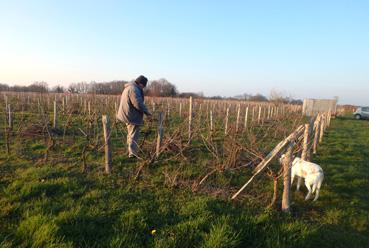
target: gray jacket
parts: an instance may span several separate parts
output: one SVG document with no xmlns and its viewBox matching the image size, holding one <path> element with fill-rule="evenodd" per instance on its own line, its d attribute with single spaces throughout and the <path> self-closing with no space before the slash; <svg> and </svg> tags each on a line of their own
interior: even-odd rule
<svg viewBox="0 0 369 248">
<path fill-rule="evenodd" d="M 116 116 L 118 120 L 119 120 L 125 123 L 136 125 L 143 125 L 143 114 L 151 115 L 144 103 L 144 95 L 142 89 L 134 82 L 130 83 L 127 83 L 124 87 L 121 97 L 119 108 Z"/>
</svg>

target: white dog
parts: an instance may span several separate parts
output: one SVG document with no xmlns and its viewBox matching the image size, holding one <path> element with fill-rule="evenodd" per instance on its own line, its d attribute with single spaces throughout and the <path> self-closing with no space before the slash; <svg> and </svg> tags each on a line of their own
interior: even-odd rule
<svg viewBox="0 0 369 248">
<path fill-rule="evenodd" d="M 308 190 L 308 194 L 306 195 L 305 200 L 310 200 L 311 194 L 315 192 L 315 196 L 314 201 L 318 200 L 321 185 L 324 178 L 324 174 L 322 168 L 318 165 L 314 163 L 303 160 L 297 156 L 292 162 L 291 175 L 291 186 L 293 183 L 295 175 L 298 177 L 297 190 L 298 191 L 300 187 L 302 179 L 303 177 L 305 180 L 305 184 Z M 281 157 L 281 161 L 284 159 L 284 153 Z"/>
</svg>

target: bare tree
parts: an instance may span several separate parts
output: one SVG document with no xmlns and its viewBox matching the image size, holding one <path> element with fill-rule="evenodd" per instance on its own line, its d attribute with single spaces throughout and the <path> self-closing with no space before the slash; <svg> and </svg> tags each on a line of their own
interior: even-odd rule
<svg viewBox="0 0 369 248">
<path fill-rule="evenodd" d="M 171 83 L 165 79 L 158 79 L 160 80 L 155 80 L 150 82 L 147 88 L 147 95 L 152 96 L 176 96 L 178 93 L 175 85 Z"/>
<path fill-rule="evenodd" d="M 57 93 L 61 93 L 65 92 L 65 88 L 63 86 L 59 85 L 56 86 L 51 89 L 51 92 Z"/>
<path fill-rule="evenodd" d="M 253 101 L 264 101 L 262 102 L 268 101 L 267 97 L 264 96 L 264 95 L 257 93 L 259 94 L 253 95 L 255 96 L 250 96 L 248 100 Z"/>
<path fill-rule="evenodd" d="M 28 85 L 29 91 L 36 92 L 44 93 L 48 92 L 48 85 L 47 83 L 42 81 L 43 82 L 36 82 L 32 83 L 29 87 Z"/>
</svg>

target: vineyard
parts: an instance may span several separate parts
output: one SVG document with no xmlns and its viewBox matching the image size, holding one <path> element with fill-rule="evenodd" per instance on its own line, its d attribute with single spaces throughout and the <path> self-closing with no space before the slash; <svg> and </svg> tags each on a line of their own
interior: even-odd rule
<svg viewBox="0 0 369 248">
<path fill-rule="evenodd" d="M 266 246 L 283 247 L 287 244 L 301 244 L 304 240 L 295 236 L 309 233 L 301 220 L 290 227 L 284 221 L 278 228 L 278 232 L 295 234 L 265 239 L 245 240 L 242 236 L 255 237 L 259 235 L 261 222 L 270 226 L 281 218 L 279 210 L 290 212 L 290 185 L 285 183 L 288 179 L 288 170 L 293 154 L 312 160 L 330 123 L 330 113 L 308 118 L 301 114 L 301 106 L 280 103 L 168 98 L 146 98 L 145 102 L 154 116 L 153 121 L 146 121 L 141 130 L 139 160 L 129 159 L 127 155 L 125 125 L 114 118 L 121 96 L 12 93 L 6 93 L 0 100 L 2 110 L 0 119 L 1 129 L 1 171 L 3 175 L 0 185 L 3 196 L 0 203 L 2 209 L 0 227 L 3 231 L 0 241 L 3 246 L 46 247 L 96 246 L 125 247 L 146 246 L 169 247 L 186 247 L 195 244 L 212 247 L 222 239 L 226 248 L 242 244 Z M 288 161 L 281 165 L 277 159 L 283 152 L 289 155 Z M 303 215 L 301 206 L 297 206 L 294 215 Z M 221 212 L 223 217 L 214 219 Z"/>
<path fill-rule="evenodd" d="M 154 116 L 154 121 L 148 123 L 143 127 L 140 144 L 142 160 L 137 163 L 137 168 L 132 168 L 124 173 L 128 180 L 150 177 L 146 168 L 165 165 L 163 183 L 169 186 L 189 186 L 194 190 L 200 189 L 202 184 L 205 190 L 222 193 L 225 198 L 238 184 L 239 176 L 253 169 L 276 144 L 303 123 L 300 106 L 277 104 L 265 104 L 225 101 L 211 101 L 184 99 L 159 98 L 146 100 Z M 124 124 L 118 122 L 115 118 L 119 96 L 39 95 L 18 95 L 4 95 L 4 105 L 7 111 L 2 114 L 4 126 L 5 147 L 8 155 L 13 154 L 30 161 L 36 165 L 65 163 L 78 165 L 83 173 L 103 173 L 103 168 L 109 174 L 116 164 L 124 165 L 127 152 L 125 142 L 126 132 Z M 208 184 L 204 183 L 212 175 L 212 179 Z"/>
</svg>

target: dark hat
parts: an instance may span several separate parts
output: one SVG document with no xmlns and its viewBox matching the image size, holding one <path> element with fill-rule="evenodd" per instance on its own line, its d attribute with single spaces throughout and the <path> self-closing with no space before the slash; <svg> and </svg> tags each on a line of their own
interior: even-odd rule
<svg viewBox="0 0 369 248">
<path fill-rule="evenodd" d="M 145 76 L 141 75 L 134 81 L 138 84 L 142 84 L 140 85 L 146 86 L 148 81 L 148 80 Z"/>
</svg>

